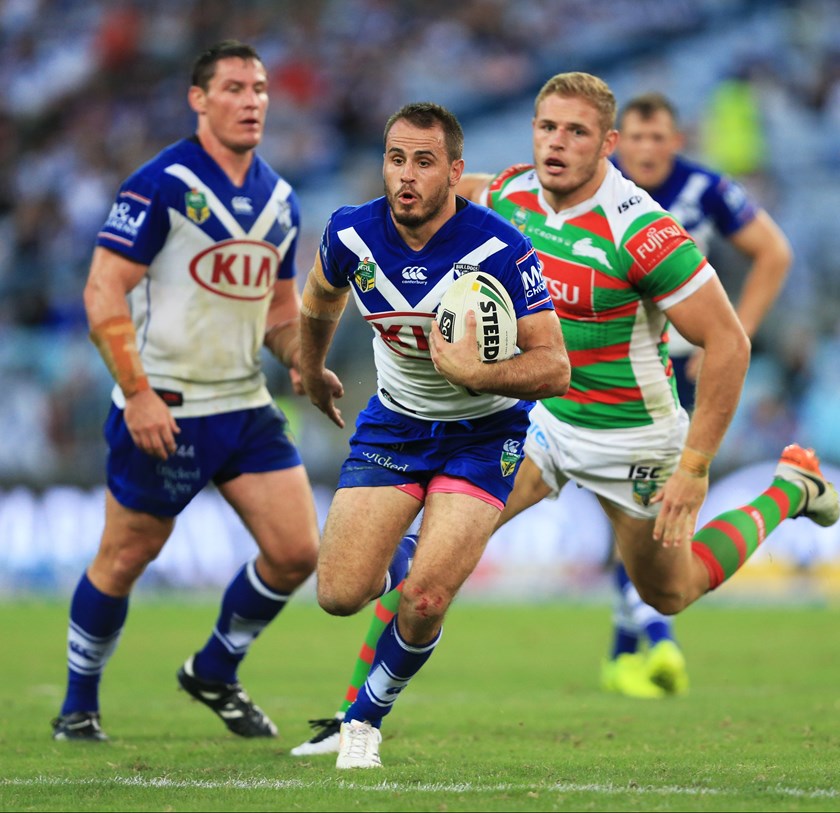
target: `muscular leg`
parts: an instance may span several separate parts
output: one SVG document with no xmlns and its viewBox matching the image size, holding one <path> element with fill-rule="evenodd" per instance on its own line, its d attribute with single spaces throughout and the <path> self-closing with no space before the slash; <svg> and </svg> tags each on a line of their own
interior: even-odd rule
<svg viewBox="0 0 840 813">
<path fill-rule="evenodd" d="M 396 548 L 422 507 L 418 499 L 392 487 L 357 487 L 339 489 L 334 496 L 324 528 L 318 559 L 318 599 L 322 608 L 334 615 L 352 615 L 379 594 Z"/>
<path fill-rule="evenodd" d="M 665 547 L 653 540 L 654 520 L 631 517 L 608 500 L 599 496 L 599 501 L 610 519 L 622 560 L 643 601 L 661 612 L 670 615 L 678 612 L 707 592 L 709 585 L 708 571 L 699 559 L 692 555 L 691 546 L 676 546 Z"/>
<path fill-rule="evenodd" d="M 129 595 L 134 584 L 146 567 L 159 553 L 174 527 L 174 519 L 155 516 L 125 508 L 107 491 L 106 496 L 105 524 L 99 548 L 93 562 L 78 584 L 71 603 L 68 636 L 68 686 L 60 715 L 68 715 L 78 712 L 97 712 L 99 708 L 98 688 L 105 665 L 115 650 L 127 615 Z"/>
<path fill-rule="evenodd" d="M 224 484 L 219 490 L 237 512 L 253 536 L 259 549 L 256 559 L 243 566 L 226 588 L 216 625 L 204 648 L 196 654 L 191 667 L 193 674 L 204 680 L 232 684 L 237 682 L 237 669 L 253 642 L 284 607 L 290 595 L 313 571 L 317 554 L 317 519 L 308 479 L 302 465 L 291 468 L 263 473 L 244 474 Z"/>
</svg>

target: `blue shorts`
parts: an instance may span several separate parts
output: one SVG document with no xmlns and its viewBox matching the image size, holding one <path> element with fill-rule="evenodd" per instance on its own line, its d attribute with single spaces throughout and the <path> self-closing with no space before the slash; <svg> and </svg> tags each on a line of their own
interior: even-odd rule
<svg viewBox="0 0 840 813">
<path fill-rule="evenodd" d="M 505 503 L 512 488 L 516 472 L 522 459 L 524 439 L 529 425 L 529 412 L 533 402 L 523 402 L 500 413 L 476 419 L 457 421 L 429 421 L 406 416 L 384 407 L 374 395 L 357 419 L 355 432 L 350 441 L 351 451 L 340 472 L 338 488 L 369 486 L 394 486 L 416 482 L 425 488 L 434 476 L 441 475 L 463 478 Z"/>
<path fill-rule="evenodd" d="M 256 473 L 290 468 L 301 464 L 300 454 L 286 435 L 286 419 L 274 405 L 199 417 L 176 419 L 181 432 L 174 437 L 179 449 L 165 461 L 142 452 L 133 442 L 124 421 L 123 410 L 112 405 L 104 427 L 104 433 L 109 449 L 107 464 L 108 488 L 120 504 L 132 509 L 160 516 L 173 517 L 180 513 L 195 495 L 211 481 L 218 486 L 244 473 Z"/>
</svg>

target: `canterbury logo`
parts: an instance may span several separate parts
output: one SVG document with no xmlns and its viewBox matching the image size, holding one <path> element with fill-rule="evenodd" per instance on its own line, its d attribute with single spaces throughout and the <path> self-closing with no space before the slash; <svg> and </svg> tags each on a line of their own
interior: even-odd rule
<svg viewBox="0 0 840 813">
<path fill-rule="evenodd" d="M 403 280 L 413 282 L 427 282 L 426 272 L 428 268 L 420 266 L 411 266 L 403 268 L 401 273 Z"/>
</svg>

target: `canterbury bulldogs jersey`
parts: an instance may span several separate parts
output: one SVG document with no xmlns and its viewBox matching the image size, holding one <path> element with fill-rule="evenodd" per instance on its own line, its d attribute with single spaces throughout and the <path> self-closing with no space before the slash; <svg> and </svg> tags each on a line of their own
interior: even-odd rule
<svg viewBox="0 0 840 813">
<path fill-rule="evenodd" d="M 165 400 L 182 416 L 204 415 L 264 405 L 271 402 L 259 361 L 274 281 L 293 276 L 299 213 L 296 197 L 289 184 L 255 154 L 243 186 L 236 187 L 194 137 L 168 147 L 124 181 L 96 243 L 148 267 L 145 277 L 128 296 L 137 335 L 140 355 L 152 388 L 165 393 Z M 118 386 L 113 395 L 118 406 L 125 404 Z"/>
<path fill-rule="evenodd" d="M 623 428 L 647 424 L 674 415 L 679 407 L 668 354 L 666 309 L 688 297 L 716 273 L 680 224 L 655 201 L 609 163 L 605 179 L 593 197 L 569 209 L 555 213 L 545 200 L 534 168 L 523 164 L 512 167 L 495 176 L 485 195 L 485 203 L 521 229 L 532 241 L 542 263 L 542 271 L 561 324 L 572 369 L 570 389 L 564 397 L 547 399 L 544 403 L 555 416 L 569 423 L 593 429 Z"/>
<path fill-rule="evenodd" d="M 410 249 L 395 229 L 385 197 L 354 207 L 344 207 L 334 212 L 325 230 L 319 251 L 326 280 L 336 287 L 351 285 L 357 307 L 374 332 L 373 344 L 379 399 L 385 407 L 400 413 L 430 420 L 459 420 L 485 416 L 512 407 L 518 400 L 492 394 L 475 394 L 448 382 L 433 366 L 429 346 L 430 329 L 443 293 L 459 274 L 480 270 L 498 279 L 509 292 L 518 318 L 552 307 L 531 242 L 494 213 L 458 198 L 458 210 L 419 252 Z"/>
</svg>

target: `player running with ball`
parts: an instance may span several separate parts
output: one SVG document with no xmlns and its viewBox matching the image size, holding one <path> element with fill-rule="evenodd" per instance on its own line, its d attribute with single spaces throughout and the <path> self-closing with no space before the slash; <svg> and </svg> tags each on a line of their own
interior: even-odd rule
<svg viewBox="0 0 840 813">
<path fill-rule="evenodd" d="M 695 531 L 697 516 L 707 494 L 709 469 L 738 403 L 751 352 L 748 340 L 716 274 L 684 229 L 640 188 L 622 176 L 608 159 L 616 144 L 614 95 L 602 79 L 583 73 L 566 73 L 550 78 L 537 96 L 533 122 L 534 166 L 513 166 L 494 176 L 468 175 L 458 184 L 458 192 L 497 211 L 534 242 L 565 339 L 572 367 L 571 385 L 565 397 L 548 397 L 534 407 L 523 460 L 499 525 L 544 498 L 556 497 L 569 480 L 593 490 L 610 520 L 623 561 L 643 600 L 665 614 L 678 613 L 735 574 L 765 539 L 783 520 L 804 516 L 823 526 L 834 524 L 840 515 L 837 491 L 823 478 L 815 452 L 792 445 L 783 451 L 773 482 L 749 504 L 727 512 Z M 691 421 L 677 399 L 667 346 L 668 322 L 706 352 Z M 325 728 L 320 741 L 303 744 L 323 752 L 336 745 Z"/>
<path fill-rule="evenodd" d="M 339 426 L 345 425 L 334 400 L 344 392 L 339 379 L 323 365 L 339 319 L 351 291 L 359 310 L 372 328 L 378 390 L 359 416 L 324 529 L 317 565 L 319 604 L 332 615 L 353 615 L 370 601 L 402 536 L 425 506 L 416 552 L 397 612 L 378 641 L 369 677 L 342 722 L 337 768 L 379 768 L 379 726 L 398 696 L 439 644 L 444 614 L 463 582 L 473 572 L 512 488 L 533 399 L 566 392 L 570 372 L 561 334 L 529 239 L 496 215 L 454 195 L 463 170 L 461 127 L 453 115 L 435 104 L 407 105 L 390 118 L 385 128 L 384 196 L 360 206 L 338 209 L 328 224 L 303 294 L 300 365 L 303 385 L 312 402 Z M 444 292 L 462 272 L 479 270 L 498 279 L 511 297 L 516 312 L 519 355 L 488 365 L 478 355 L 474 315 L 462 340 L 447 344 L 433 318 Z M 408 271 L 425 268 L 423 281 Z"/>
</svg>

